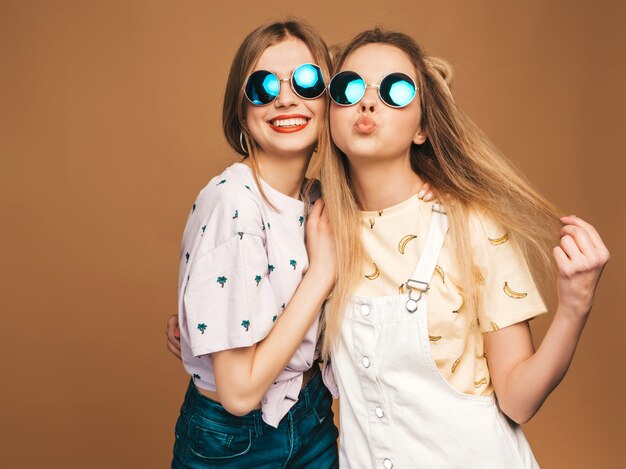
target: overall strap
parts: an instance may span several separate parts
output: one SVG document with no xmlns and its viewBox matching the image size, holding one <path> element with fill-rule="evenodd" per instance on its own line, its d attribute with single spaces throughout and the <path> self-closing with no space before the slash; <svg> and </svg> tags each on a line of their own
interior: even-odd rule
<svg viewBox="0 0 626 469">
<path fill-rule="evenodd" d="M 445 211 L 440 203 L 435 203 L 432 208 L 433 212 L 425 242 L 422 252 L 414 273 L 411 278 L 406 281 L 406 285 L 409 289 L 409 299 L 406 305 L 408 312 L 415 312 L 417 309 L 417 302 L 421 298 L 422 294 L 428 290 L 443 244 L 448 227 L 448 220 Z"/>
</svg>

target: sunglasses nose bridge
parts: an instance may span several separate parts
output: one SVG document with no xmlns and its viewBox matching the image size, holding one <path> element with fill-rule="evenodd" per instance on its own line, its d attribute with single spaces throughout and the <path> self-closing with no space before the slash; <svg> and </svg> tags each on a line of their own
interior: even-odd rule
<svg viewBox="0 0 626 469">
<path fill-rule="evenodd" d="M 274 101 L 275 105 L 279 107 L 284 107 L 293 105 L 297 103 L 298 98 L 297 94 L 293 88 L 292 79 L 291 77 L 287 78 L 278 79 L 280 86 L 280 90 L 278 95 Z M 283 85 L 284 82 L 287 85 Z"/>
<path fill-rule="evenodd" d="M 362 111 L 368 110 L 372 112 L 375 110 L 379 103 L 376 101 L 381 99 L 379 93 L 380 86 L 373 84 L 367 84 L 362 97 L 358 103 Z"/>
</svg>

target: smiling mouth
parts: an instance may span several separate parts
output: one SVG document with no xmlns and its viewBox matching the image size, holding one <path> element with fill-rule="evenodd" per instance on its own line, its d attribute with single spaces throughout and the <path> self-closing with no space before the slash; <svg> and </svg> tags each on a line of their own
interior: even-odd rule
<svg viewBox="0 0 626 469">
<path fill-rule="evenodd" d="M 303 129 L 307 126 L 311 119 L 306 117 L 293 117 L 289 118 L 277 118 L 272 120 L 267 123 L 274 131 L 281 133 L 286 133 L 297 132 Z"/>
</svg>

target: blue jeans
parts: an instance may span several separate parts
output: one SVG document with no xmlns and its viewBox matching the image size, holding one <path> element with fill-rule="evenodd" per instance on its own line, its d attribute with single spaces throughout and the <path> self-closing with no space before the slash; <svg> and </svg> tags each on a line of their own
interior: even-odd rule
<svg viewBox="0 0 626 469">
<path fill-rule="evenodd" d="M 225 467 L 238 468 L 308 468 L 323 469 L 339 467 L 337 444 L 338 431 L 333 421 L 332 402 L 331 394 L 323 384 L 319 368 L 306 386 L 301 389 L 298 401 L 283 418 L 276 429 L 262 421 L 260 409 L 239 418 L 227 412 L 222 405 L 200 394 L 194 384 L 190 382 L 175 429 L 175 439 L 172 469 Z"/>
</svg>

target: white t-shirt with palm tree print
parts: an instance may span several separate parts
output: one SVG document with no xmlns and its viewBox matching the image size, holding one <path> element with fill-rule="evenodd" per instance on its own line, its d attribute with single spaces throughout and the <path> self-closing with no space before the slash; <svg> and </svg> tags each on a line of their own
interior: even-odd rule
<svg viewBox="0 0 626 469">
<path fill-rule="evenodd" d="M 243 163 L 235 163 L 211 180 L 198 196 L 191 210 L 183 236 L 179 276 L 179 316 L 183 364 L 197 387 L 216 392 L 211 353 L 234 348 L 251 346 L 265 338 L 291 299 L 308 266 L 308 259 L 304 239 L 305 203 L 279 192 L 261 180 L 265 195 L 277 210 L 273 210 L 261 196 L 251 169 Z M 274 427 L 297 400 L 302 381 L 302 373 L 313 365 L 318 334 L 318 320 L 310 329 L 294 356 L 262 400 L 263 419 Z"/>
</svg>

